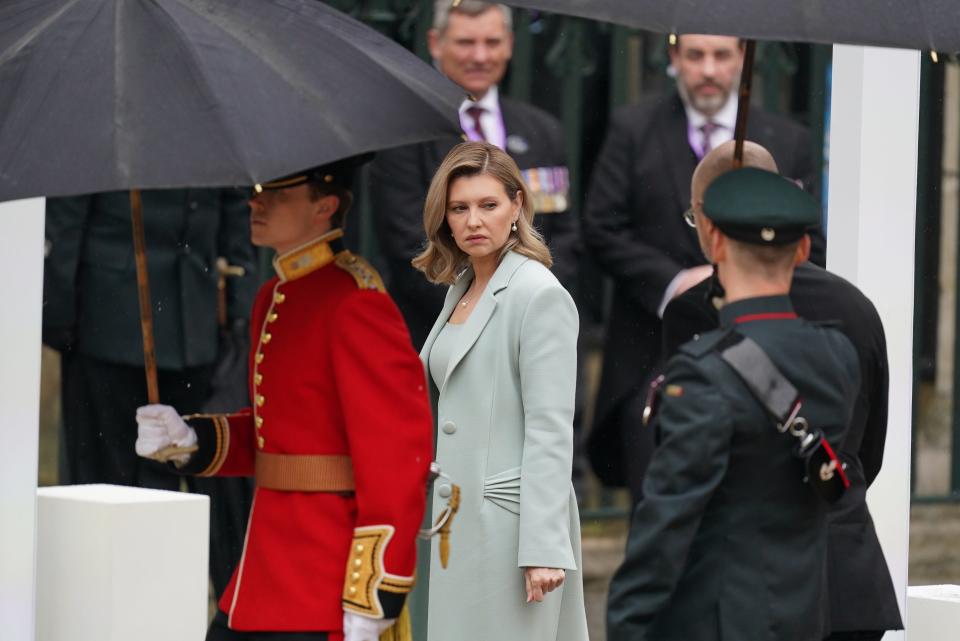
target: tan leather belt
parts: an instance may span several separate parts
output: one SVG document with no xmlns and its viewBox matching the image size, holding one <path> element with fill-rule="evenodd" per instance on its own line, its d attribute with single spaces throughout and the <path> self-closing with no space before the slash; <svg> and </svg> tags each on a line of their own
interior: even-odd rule
<svg viewBox="0 0 960 641">
<path fill-rule="evenodd" d="M 355 488 L 351 458 L 345 455 L 293 455 L 257 452 L 255 462 L 255 482 L 257 487 L 274 490 L 312 492 L 353 492 Z"/>
</svg>

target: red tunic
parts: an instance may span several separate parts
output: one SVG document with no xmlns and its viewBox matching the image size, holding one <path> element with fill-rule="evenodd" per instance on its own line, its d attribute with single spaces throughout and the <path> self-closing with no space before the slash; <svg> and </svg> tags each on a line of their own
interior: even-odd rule
<svg viewBox="0 0 960 641">
<path fill-rule="evenodd" d="M 251 391 L 253 407 L 229 416 L 189 418 L 198 431 L 200 450 L 183 470 L 204 475 L 253 476 L 256 452 L 303 455 L 349 455 L 356 487 L 354 495 L 256 489 L 242 558 L 220 602 L 232 629 L 254 631 L 339 631 L 344 608 L 372 617 L 396 618 L 413 583 L 416 536 L 424 511 L 427 478 L 432 454 L 432 422 L 422 365 L 411 344 L 405 324 L 373 268 L 344 250 L 335 254 L 329 243 L 339 236 L 337 232 L 274 260 L 279 276 L 262 286 L 252 316 Z"/>
</svg>

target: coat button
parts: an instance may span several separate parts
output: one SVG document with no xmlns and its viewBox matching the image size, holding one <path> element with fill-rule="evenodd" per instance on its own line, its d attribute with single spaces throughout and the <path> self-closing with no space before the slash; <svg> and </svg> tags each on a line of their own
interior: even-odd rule
<svg viewBox="0 0 960 641">
<path fill-rule="evenodd" d="M 451 486 L 447 484 L 439 485 L 438 492 L 439 496 L 443 498 L 448 498 L 452 495 L 452 490 Z"/>
<path fill-rule="evenodd" d="M 455 433 L 457 429 L 455 424 L 450 421 L 446 421 L 442 426 L 442 431 L 446 434 L 451 435 Z"/>
</svg>

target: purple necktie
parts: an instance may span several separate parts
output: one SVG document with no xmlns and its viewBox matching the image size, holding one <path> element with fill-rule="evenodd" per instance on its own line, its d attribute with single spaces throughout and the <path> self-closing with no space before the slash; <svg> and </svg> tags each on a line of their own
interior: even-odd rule
<svg viewBox="0 0 960 641">
<path fill-rule="evenodd" d="M 702 134 L 702 146 L 701 144 L 702 153 L 701 158 L 707 155 L 712 150 L 711 138 L 712 134 L 720 127 L 717 123 L 709 120 L 699 128 Z"/>
<path fill-rule="evenodd" d="M 487 141 L 487 137 L 482 127 L 481 120 L 482 115 L 487 111 L 482 107 L 476 106 L 471 106 L 466 109 L 466 113 L 472 118 L 474 126 L 474 131 L 480 136 L 482 140 Z"/>
</svg>

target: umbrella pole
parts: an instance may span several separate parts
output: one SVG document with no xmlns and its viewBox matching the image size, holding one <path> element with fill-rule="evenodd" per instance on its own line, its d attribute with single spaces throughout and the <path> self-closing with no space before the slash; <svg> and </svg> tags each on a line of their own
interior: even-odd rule
<svg viewBox="0 0 960 641">
<path fill-rule="evenodd" d="M 744 60 L 739 91 L 738 107 L 734 139 L 735 139 L 734 160 L 733 164 L 734 168 L 741 168 L 743 164 L 743 152 L 750 106 L 753 69 L 756 44 L 756 40 L 747 40 L 745 44 Z"/>
<path fill-rule="evenodd" d="M 145 237 L 142 212 L 142 203 L 140 189 L 131 189 L 130 196 L 135 256 L 138 285 L 138 294 L 141 322 L 148 401 L 151 405 L 159 403 L 159 397 L 150 293 L 146 259 Z"/>
</svg>

